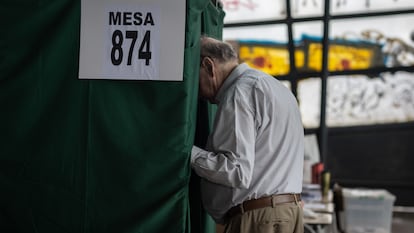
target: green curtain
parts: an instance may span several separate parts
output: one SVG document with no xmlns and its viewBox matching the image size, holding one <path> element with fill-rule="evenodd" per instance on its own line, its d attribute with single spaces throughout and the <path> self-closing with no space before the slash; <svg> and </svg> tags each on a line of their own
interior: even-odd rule
<svg viewBox="0 0 414 233">
<path fill-rule="evenodd" d="M 205 103 L 208 115 L 202 115 L 198 100 L 199 35 L 206 32 L 221 37 L 223 11 L 207 0 L 187 0 L 184 82 L 87 80 L 78 80 L 79 33 L 80 29 L 80 1 L 62 0 L 2 0 L 0 4 L 0 19 L 2 31 L 0 37 L 0 232 L 15 233 L 32 232 L 43 233 L 124 233 L 191 232 L 212 232 L 213 224 L 211 220 L 199 221 L 200 217 L 209 219 L 199 204 L 197 181 L 190 185 L 191 172 L 189 161 L 191 148 L 196 138 L 203 138 L 208 131 L 198 130 L 197 121 L 201 125 L 211 123 L 212 107 Z"/>
</svg>

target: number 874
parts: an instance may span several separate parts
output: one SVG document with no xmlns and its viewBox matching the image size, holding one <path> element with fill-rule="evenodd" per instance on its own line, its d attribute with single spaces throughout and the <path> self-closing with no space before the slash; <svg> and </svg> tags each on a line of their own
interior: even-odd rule
<svg viewBox="0 0 414 233">
<path fill-rule="evenodd" d="M 124 39 L 123 33 L 119 30 L 115 30 L 112 35 L 112 39 L 111 60 L 112 64 L 117 66 L 121 64 L 123 60 L 123 50 L 122 46 Z M 141 59 L 145 60 L 145 66 L 149 66 L 151 58 L 150 43 L 150 37 L 151 31 L 145 31 L 145 34 L 140 44 L 138 52 L 138 60 Z M 135 46 L 138 36 L 138 31 L 127 30 L 125 33 L 125 38 L 131 40 L 130 46 L 129 48 L 127 61 L 127 65 L 131 65 L 132 61 L 132 57 Z"/>
</svg>

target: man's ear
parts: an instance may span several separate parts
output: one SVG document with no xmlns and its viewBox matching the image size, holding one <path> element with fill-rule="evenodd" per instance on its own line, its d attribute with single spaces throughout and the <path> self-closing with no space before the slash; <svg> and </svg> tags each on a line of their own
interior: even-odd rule
<svg viewBox="0 0 414 233">
<path fill-rule="evenodd" d="M 214 72 L 214 63 L 213 59 L 212 59 L 209 57 L 204 57 L 204 58 L 202 62 L 202 63 L 204 66 L 207 72 L 210 76 L 213 76 Z"/>
</svg>

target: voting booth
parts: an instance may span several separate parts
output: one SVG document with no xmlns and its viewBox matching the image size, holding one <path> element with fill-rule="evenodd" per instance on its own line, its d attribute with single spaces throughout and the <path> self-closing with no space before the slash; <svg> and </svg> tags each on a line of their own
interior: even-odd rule
<svg viewBox="0 0 414 233">
<path fill-rule="evenodd" d="M 209 0 L 134 0 L 98 1 L 92 0 L 70 1 L 66 0 L 44 1 L 24 0 L 20 1 L 6 0 L 0 5 L 3 32 L 0 44 L 2 51 L 0 84 L 0 232 L 42 232 L 46 233 L 67 232 L 101 233 L 146 232 L 212 232 L 214 225 L 200 206 L 198 188 L 191 183 L 190 153 L 196 133 L 197 120 L 209 122 L 208 105 L 204 114 L 197 118 L 198 100 L 199 38 L 203 32 L 220 38 L 224 14 L 220 7 Z M 196 135 L 203 136 L 202 130 Z"/>
</svg>

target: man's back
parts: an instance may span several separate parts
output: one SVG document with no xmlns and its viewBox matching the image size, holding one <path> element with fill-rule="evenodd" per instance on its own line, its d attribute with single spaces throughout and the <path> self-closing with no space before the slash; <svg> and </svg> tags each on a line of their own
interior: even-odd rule
<svg viewBox="0 0 414 233">
<path fill-rule="evenodd" d="M 228 166 L 230 175 L 220 184 L 221 180 L 203 181 L 202 186 L 203 201 L 206 208 L 212 214 L 215 219 L 220 219 L 229 208 L 246 200 L 255 199 L 265 196 L 282 193 L 300 193 L 302 185 L 303 157 L 303 128 L 296 100 L 292 93 L 276 79 L 261 72 L 249 68 L 245 63 L 236 68 L 222 86 L 218 94 L 219 103 L 213 130 L 208 143 L 208 150 L 216 152 L 224 152 L 229 159 L 234 162 L 235 168 L 224 164 L 219 166 Z M 232 188 L 227 187 L 231 184 Z"/>
</svg>

